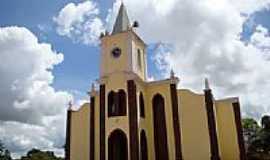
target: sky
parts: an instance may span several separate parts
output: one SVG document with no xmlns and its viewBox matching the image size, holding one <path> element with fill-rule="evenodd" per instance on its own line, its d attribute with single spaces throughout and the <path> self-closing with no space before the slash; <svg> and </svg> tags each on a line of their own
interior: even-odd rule
<svg viewBox="0 0 270 160">
<path fill-rule="evenodd" d="M 16 0 L 1 0 L 0 5 L 0 89 L 0 138 L 16 158 L 28 150 L 35 147 L 45 150 L 51 150 L 59 155 L 63 155 L 63 147 L 65 139 L 65 128 L 66 110 L 70 100 L 77 106 L 89 99 L 86 93 L 90 88 L 91 84 L 99 77 L 99 35 L 106 30 L 111 31 L 121 0 L 53 0 L 49 1 L 33 0 L 24 1 Z M 265 114 L 270 114 L 270 25 L 270 0 L 218 0 L 146 0 L 142 1 L 132 0 L 123 0 L 127 8 L 130 19 L 139 21 L 140 26 L 136 31 L 144 40 L 147 44 L 148 80 L 157 80 L 167 78 L 172 68 L 180 79 L 179 88 L 186 88 L 198 93 L 202 93 L 204 80 L 207 76 L 216 99 L 232 96 L 239 96 L 242 108 L 242 117 L 258 118 Z"/>
</svg>

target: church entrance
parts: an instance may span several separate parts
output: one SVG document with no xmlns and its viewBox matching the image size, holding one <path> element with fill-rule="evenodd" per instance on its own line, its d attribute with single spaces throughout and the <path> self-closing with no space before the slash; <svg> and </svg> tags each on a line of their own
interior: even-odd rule
<svg viewBox="0 0 270 160">
<path fill-rule="evenodd" d="M 158 160 L 165 160 L 169 159 L 168 154 L 167 137 L 166 120 L 165 116 L 164 99 L 160 94 L 156 94 L 158 95 L 155 95 L 152 101 L 153 112 L 154 116 L 153 115 L 154 121 L 154 135 L 155 153 L 155 159 Z"/>
<path fill-rule="evenodd" d="M 127 144 L 127 140 L 126 136 L 124 132 L 120 130 L 116 130 L 112 132 L 108 140 L 108 160 L 127 160 L 128 158 Z"/>
</svg>

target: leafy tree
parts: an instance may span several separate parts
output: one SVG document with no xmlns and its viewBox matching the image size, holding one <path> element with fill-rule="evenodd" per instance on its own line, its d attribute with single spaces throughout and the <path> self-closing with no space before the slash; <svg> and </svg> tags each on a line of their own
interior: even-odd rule
<svg viewBox="0 0 270 160">
<path fill-rule="evenodd" d="M 63 160 L 63 158 L 56 157 L 53 152 L 49 151 L 42 151 L 37 149 L 33 149 L 29 151 L 26 155 L 27 156 L 23 156 L 21 159 L 22 160 Z"/>
<path fill-rule="evenodd" d="M 261 128 L 260 127 L 257 122 L 257 121 L 252 118 L 244 118 L 242 121 L 243 128 L 246 130 L 257 131 Z"/>
<path fill-rule="evenodd" d="M 262 117 L 261 122 L 262 127 L 266 130 L 270 130 L 270 116 L 266 115 Z"/>
<path fill-rule="evenodd" d="M 261 124 L 262 128 L 254 135 L 248 148 L 248 153 L 247 151 L 248 159 L 253 160 L 270 160 L 270 116 L 263 116 L 261 120 Z"/>
<path fill-rule="evenodd" d="M 260 127 L 257 122 L 257 121 L 252 118 L 244 118 L 242 121 L 242 123 L 244 135 L 245 142 L 247 147 L 251 144 L 251 142 L 257 135 L 261 128 Z"/>
<path fill-rule="evenodd" d="M 0 140 L 0 160 L 12 160 L 11 155 L 9 151 L 10 150 L 7 150 L 4 146 L 4 145 Z"/>
</svg>

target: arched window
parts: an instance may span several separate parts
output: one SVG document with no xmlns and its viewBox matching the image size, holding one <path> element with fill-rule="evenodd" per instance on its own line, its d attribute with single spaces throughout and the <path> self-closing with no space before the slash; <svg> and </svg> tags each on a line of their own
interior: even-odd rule
<svg viewBox="0 0 270 160">
<path fill-rule="evenodd" d="M 126 115 L 126 103 L 127 105 L 126 98 L 126 94 L 124 90 L 119 90 L 118 95 L 119 99 L 118 97 L 119 101 L 119 106 L 118 115 L 122 116 Z"/>
<path fill-rule="evenodd" d="M 108 116 L 113 116 L 113 115 L 116 111 L 116 104 L 115 95 L 116 95 L 114 91 L 111 91 L 108 95 Z"/>
<path fill-rule="evenodd" d="M 122 131 L 118 129 L 114 131 L 113 131 L 109 137 L 108 140 L 108 159 L 111 160 L 127 160 L 128 158 L 128 152 L 127 147 L 128 149 L 127 143 L 127 139 L 126 134 Z"/>
<path fill-rule="evenodd" d="M 142 54 L 140 49 L 137 49 L 137 62 L 139 69 L 142 69 Z"/>
<path fill-rule="evenodd" d="M 144 130 L 142 130 L 140 134 L 140 160 L 148 160 L 148 155 L 147 142 L 146 135 Z"/>
<path fill-rule="evenodd" d="M 140 117 L 143 117 L 144 119 L 145 115 L 145 111 L 144 102 L 143 94 L 141 93 L 140 92 L 139 99 L 139 103 L 140 107 L 139 105 L 140 109 Z"/>
<path fill-rule="evenodd" d="M 126 114 L 126 94 L 124 90 L 119 90 L 119 92 L 117 92 L 111 91 L 108 95 L 108 115 L 109 117 L 114 116 L 125 116 Z"/>
<path fill-rule="evenodd" d="M 165 109 L 165 103 L 164 99 L 160 94 L 156 94 L 153 99 L 152 102 L 153 113 L 154 131 L 154 135 L 155 153 L 155 158 L 156 160 L 160 160 L 169 159 L 168 156 L 167 134 L 166 124 Z"/>
</svg>

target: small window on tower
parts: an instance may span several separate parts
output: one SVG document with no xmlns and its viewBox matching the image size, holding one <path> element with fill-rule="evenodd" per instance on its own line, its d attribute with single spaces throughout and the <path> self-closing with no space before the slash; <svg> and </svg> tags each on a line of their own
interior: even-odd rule
<svg viewBox="0 0 270 160">
<path fill-rule="evenodd" d="M 113 116 L 115 114 L 116 110 L 116 104 L 117 106 L 115 97 L 116 93 L 112 91 L 108 94 L 108 114 L 109 116 Z"/>
<path fill-rule="evenodd" d="M 117 47 L 115 48 L 111 51 L 111 53 L 114 58 L 119 58 L 121 54 L 121 49 Z"/>
<path fill-rule="evenodd" d="M 118 116 L 125 116 L 126 114 L 126 94 L 124 90 L 120 90 L 117 92 L 111 91 L 108 95 L 108 115 L 109 117 Z"/>
<path fill-rule="evenodd" d="M 141 69 L 142 67 L 142 54 L 140 49 L 138 49 L 137 52 L 137 60 L 138 68 Z"/>
</svg>

